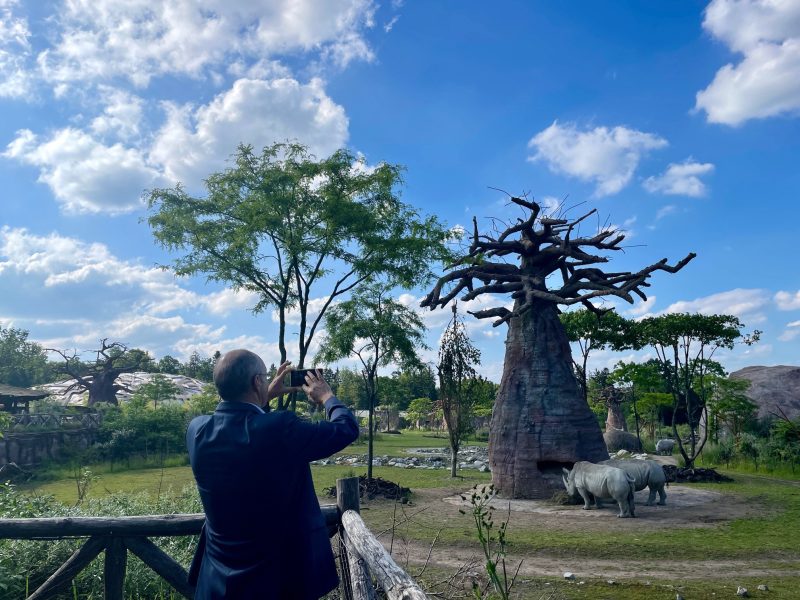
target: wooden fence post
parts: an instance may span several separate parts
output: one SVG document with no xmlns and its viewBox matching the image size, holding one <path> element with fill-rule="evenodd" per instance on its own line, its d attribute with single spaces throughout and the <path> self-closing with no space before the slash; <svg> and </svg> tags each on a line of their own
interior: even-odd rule
<svg viewBox="0 0 800 600">
<path fill-rule="evenodd" d="M 104 596 L 105 600 L 124 600 L 124 583 L 126 571 L 127 559 L 127 550 L 121 538 L 117 536 L 111 536 L 108 542 L 105 553 L 104 572 Z"/>
<path fill-rule="evenodd" d="M 345 600 L 375 600 L 376 596 L 366 564 L 352 545 L 340 521 L 339 535 L 340 539 L 340 562 L 342 573 L 342 594 Z M 340 520 L 345 511 L 352 510 L 358 513 L 360 509 L 360 486 L 358 477 L 336 479 L 336 489 L 337 505 Z"/>
</svg>

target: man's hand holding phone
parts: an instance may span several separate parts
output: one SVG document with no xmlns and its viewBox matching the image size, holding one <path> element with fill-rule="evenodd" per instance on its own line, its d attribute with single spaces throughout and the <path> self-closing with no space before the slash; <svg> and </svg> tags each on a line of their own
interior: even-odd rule
<svg viewBox="0 0 800 600">
<path fill-rule="evenodd" d="M 302 386 L 302 389 L 306 394 L 311 403 L 321 405 L 333 396 L 333 392 L 329 385 L 325 380 L 321 369 L 314 370 L 308 369 L 305 374 L 305 382 Z"/>
</svg>

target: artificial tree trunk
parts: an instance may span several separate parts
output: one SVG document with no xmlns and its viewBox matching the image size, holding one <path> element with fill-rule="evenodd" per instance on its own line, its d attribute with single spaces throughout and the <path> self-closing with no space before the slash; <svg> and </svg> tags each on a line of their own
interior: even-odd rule
<svg viewBox="0 0 800 600">
<path fill-rule="evenodd" d="M 609 458 L 598 422 L 582 395 L 573 371 L 569 343 L 559 319 L 556 306 L 551 303 L 538 303 L 534 307 L 509 322 L 504 369 L 490 427 L 489 460 L 493 481 L 503 496 L 517 498 L 550 498 L 555 491 L 562 490 L 561 467 L 571 468 L 576 461 L 585 460 L 595 462 Z"/>
<path fill-rule="evenodd" d="M 608 410 L 606 422 L 606 432 L 615 429 L 624 431 L 628 431 L 627 425 L 620 403 L 612 399 L 608 404 Z"/>
</svg>

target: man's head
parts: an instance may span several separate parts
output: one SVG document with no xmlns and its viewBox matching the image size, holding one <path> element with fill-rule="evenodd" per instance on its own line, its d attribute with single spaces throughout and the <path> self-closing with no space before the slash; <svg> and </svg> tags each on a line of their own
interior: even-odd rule
<svg viewBox="0 0 800 600">
<path fill-rule="evenodd" d="M 227 353 L 218 360 L 214 368 L 213 377 L 214 383 L 222 399 L 228 401 L 241 401 L 261 403 L 262 397 L 266 398 L 267 388 L 269 384 L 265 365 L 261 358 L 254 353 L 244 349 L 237 349 Z"/>
</svg>

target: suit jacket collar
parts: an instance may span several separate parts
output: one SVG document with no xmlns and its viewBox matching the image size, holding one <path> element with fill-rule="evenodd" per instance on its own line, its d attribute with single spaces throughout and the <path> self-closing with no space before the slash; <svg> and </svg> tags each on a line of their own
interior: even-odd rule
<svg viewBox="0 0 800 600">
<path fill-rule="evenodd" d="M 216 408 L 216 411 L 221 412 L 228 412 L 247 411 L 259 414 L 267 414 L 262 409 L 254 404 L 248 402 L 230 401 L 226 401 L 222 400 Z"/>
</svg>

